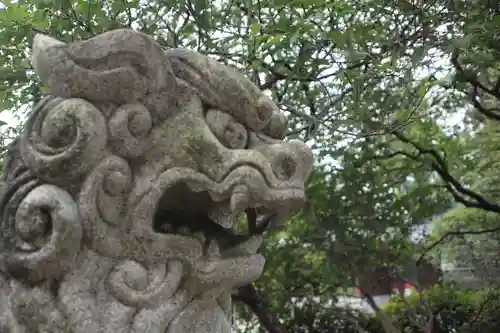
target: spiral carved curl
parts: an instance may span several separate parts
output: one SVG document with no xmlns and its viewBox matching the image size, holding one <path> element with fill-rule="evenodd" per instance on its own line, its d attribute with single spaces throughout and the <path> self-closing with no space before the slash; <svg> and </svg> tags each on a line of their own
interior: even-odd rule
<svg viewBox="0 0 500 333">
<path fill-rule="evenodd" d="M 79 208 L 84 220 L 84 230 L 90 246 L 100 252 L 106 253 L 110 253 L 112 247 L 118 243 L 122 243 L 120 239 L 120 232 L 124 231 L 126 225 L 118 223 L 122 220 L 123 209 L 126 203 L 126 192 L 130 187 L 132 180 L 132 174 L 128 163 L 123 159 L 117 156 L 111 155 L 103 160 L 88 176 L 83 185 L 79 197 Z M 109 241 L 112 239 L 116 241 Z"/>
<path fill-rule="evenodd" d="M 46 184 L 32 189 L 19 205 L 14 217 L 13 229 L 15 248 L 10 250 L 5 259 L 6 266 L 9 272 L 16 277 L 32 283 L 36 283 L 45 279 L 58 277 L 67 272 L 71 267 L 80 247 L 82 233 L 81 218 L 76 204 L 69 193 L 55 186 Z"/>
<path fill-rule="evenodd" d="M 63 99 L 50 96 L 40 102 L 35 108 L 27 121 L 20 143 L 21 155 L 28 168 L 37 176 L 46 181 L 57 184 L 64 184 L 84 174 L 102 159 L 107 143 L 107 135 L 106 120 L 99 110 L 92 104 L 82 99 Z"/>
<path fill-rule="evenodd" d="M 111 144 L 110 145 L 119 156 L 132 158 L 140 156 L 148 147 L 151 143 L 148 137 L 151 132 L 153 125 L 153 119 L 148 109 L 141 104 L 127 104 L 123 105 L 116 110 L 109 121 L 109 128 Z"/>
<path fill-rule="evenodd" d="M 143 307 L 143 308 L 155 306 L 160 303 L 160 301 L 169 299 L 178 288 L 182 277 L 182 263 L 179 261 L 170 261 L 167 265 L 163 264 L 156 265 L 150 268 L 144 266 L 135 261 L 128 260 L 116 266 L 110 275 L 108 280 L 109 288 L 116 298 L 126 305 L 136 307 Z"/>
</svg>

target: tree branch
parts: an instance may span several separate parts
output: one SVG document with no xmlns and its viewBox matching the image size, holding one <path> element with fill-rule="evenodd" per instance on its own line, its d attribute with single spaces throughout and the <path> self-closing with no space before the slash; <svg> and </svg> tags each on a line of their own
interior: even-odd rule
<svg viewBox="0 0 500 333">
<path fill-rule="evenodd" d="M 252 311 L 256 316 L 263 327 L 270 333 L 289 333 L 285 326 L 279 321 L 278 317 L 274 313 L 269 310 L 265 304 L 263 299 L 256 289 L 250 284 L 239 288 L 237 293 L 232 296 L 233 300 L 242 302 L 246 304 Z"/>
<path fill-rule="evenodd" d="M 425 249 L 425 251 L 421 254 L 416 262 L 417 266 L 422 262 L 427 254 L 438 246 L 446 242 L 451 238 L 456 237 L 467 235 L 478 235 L 500 231 L 500 227 L 493 227 L 495 228 L 490 228 L 478 230 L 459 230 L 451 231 L 447 232 Z"/>
<path fill-rule="evenodd" d="M 478 80 L 477 75 L 470 72 L 463 68 L 459 61 L 459 53 L 456 49 L 452 54 L 451 61 L 460 78 L 471 85 L 473 90 L 469 95 L 472 103 L 476 110 L 488 118 L 500 121 L 500 113 L 493 111 L 496 109 L 490 109 L 481 104 L 478 98 L 480 94 L 480 90 L 483 91 L 499 100 L 500 100 L 500 77 L 497 81 L 492 90 Z"/>
<path fill-rule="evenodd" d="M 459 55 L 457 49 L 452 55 L 451 62 L 457 71 L 463 79 L 474 87 L 479 88 L 484 91 L 500 100 L 500 91 L 486 87 L 485 85 L 478 80 L 477 76 L 465 70 L 460 63 L 458 59 Z"/>
<path fill-rule="evenodd" d="M 478 193 L 468 189 L 457 180 L 450 172 L 446 162 L 439 154 L 436 150 L 422 147 L 421 145 L 413 141 L 399 132 L 393 130 L 392 134 L 401 141 L 410 145 L 418 151 L 418 155 L 404 154 L 407 156 L 416 161 L 420 161 L 420 155 L 429 155 L 432 157 L 431 166 L 434 171 L 440 176 L 443 181 L 447 183 L 446 187 L 453 196 L 456 201 L 462 203 L 467 207 L 478 208 L 493 212 L 500 213 L 500 205 L 495 204 L 490 202 Z"/>
</svg>

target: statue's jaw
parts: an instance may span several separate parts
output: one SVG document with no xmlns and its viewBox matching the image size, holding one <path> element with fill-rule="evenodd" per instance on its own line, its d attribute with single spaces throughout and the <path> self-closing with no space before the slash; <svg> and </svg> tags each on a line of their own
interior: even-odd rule
<svg viewBox="0 0 500 333">
<path fill-rule="evenodd" d="M 303 205 L 304 197 L 304 190 L 299 188 L 285 189 L 270 188 L 262 174 L 258 169 L 252 166 L 244 165 L 236 168 L 230 172 L 223 182 L 215 183 L 203 175 L 188 169 L 170 169 L 159 176 L 155 193 L 158 195 L 148 198 L 156 202 L 152 219 L 152 227 L 155 232 L 165 234 L 171 234 L 191 237 L 199 240 L 203 247 L 205 256 L 210 257 L 214 255 L 221 257 L 247 256 L 255 253 L 260 245 L 260 237 L 252 237 L 258 228 L 261 233 L 269 221 L 276 217 L 280 218 L 287 217 Z M 245 220 L 244 214 L 248 224 L 248 228 L 241 223 Z"/>
<path fill-rule="evenodd" d="M 205 298 L 197 300 L 188 305 L 171 323 L 165 333 L 203 332 L 231 333 L 231 325 L 230 308 L 226 309 L 225 305 L 221 305 L 220 302 L 215 302 L 214 300 Z"/>
</svg>

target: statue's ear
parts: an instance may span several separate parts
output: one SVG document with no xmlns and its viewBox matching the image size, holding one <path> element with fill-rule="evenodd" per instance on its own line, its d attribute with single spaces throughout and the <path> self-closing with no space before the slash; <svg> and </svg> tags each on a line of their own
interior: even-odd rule
<svg viewBox="0 0 500 333">
<path fill-rule="evenodd" d="M 112 102 L 120 104 L 139 101 L 143 102 L 152 96 L 167 92 L 173 95 L 176 89 L 176 80 L 162 49 L 151 37 L 129 29 L 119 29 L 104 33 L 84 41 L 67 44 L 45 35 L 37 34 L 34 39 L 32 61 L 36 72 L 43 84 L 53 95 L 69 98 L 82 98 L 96 102 L 101 101 Z"/>
<path fill-rule="evenodd" d="M 67 48 L 67 44 L 45 35 L 40 34 L 36 34 L 33 41 L 32 54 L 32 64 L 34 68 L 36 73 L 44 85 L 50 85 L 51 77 L 51 68 L 50 64 L 52 53 L 56 50 L 60 48 L 62 49 Z"/>
</svg>

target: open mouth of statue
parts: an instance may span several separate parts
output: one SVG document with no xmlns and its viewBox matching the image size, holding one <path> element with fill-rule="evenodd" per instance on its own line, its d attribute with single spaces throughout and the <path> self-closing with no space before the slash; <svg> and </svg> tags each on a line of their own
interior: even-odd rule
<svg viewBox="0 0 500 333">
<path fill-rule="evenodd" d="M 245 242 L 254 234 L 261 233 L 273 219 L 277 215 L 271 209 L 246 207 L 242 212 L 231 211 L 231 200 L 215 201 L 211 197 L 208 191 L 195 192 L 190 190 L 186 184 L 180 183 L 167 190 L 160 200 L 153 221 L 153 228 L 155 232 L 188 236 L 198 239 L 204 246 L 206 254 L 214 251 L 213 246 L 214 240 L 221 252 Z"/>
<path fill-rule="evenodd" d="M 202 182 L 194 182 L 188 179 L 179 180 L 165 190 L 157 203 L 153 219 L 153 230 L 158 233 L 180 235 L 198 239 L 203 246 L 205 254 L 209 256 L 214 255 L 231 256 L 239 254 L 231 250 L 238 247 L 249 248 L 241 245 L 250 241 L 253 235 L 258 235 L 265 231 L 268 225 L 276 219 L 295 211 L 297 207 L 301 207 L 304 197 L 303 189 L 280 189 L 272 190 L 266 189 L 263 201 L 258 199 L 258 195 L 247 186 L 241 183 L 230 186 L 224 191 L 217 191 L 209 184 Z M 253 248 L 252 252 L 256 252 L 258 248 Z M 243 255 L 252 253 L 240 253 Z"/>
</svg>

